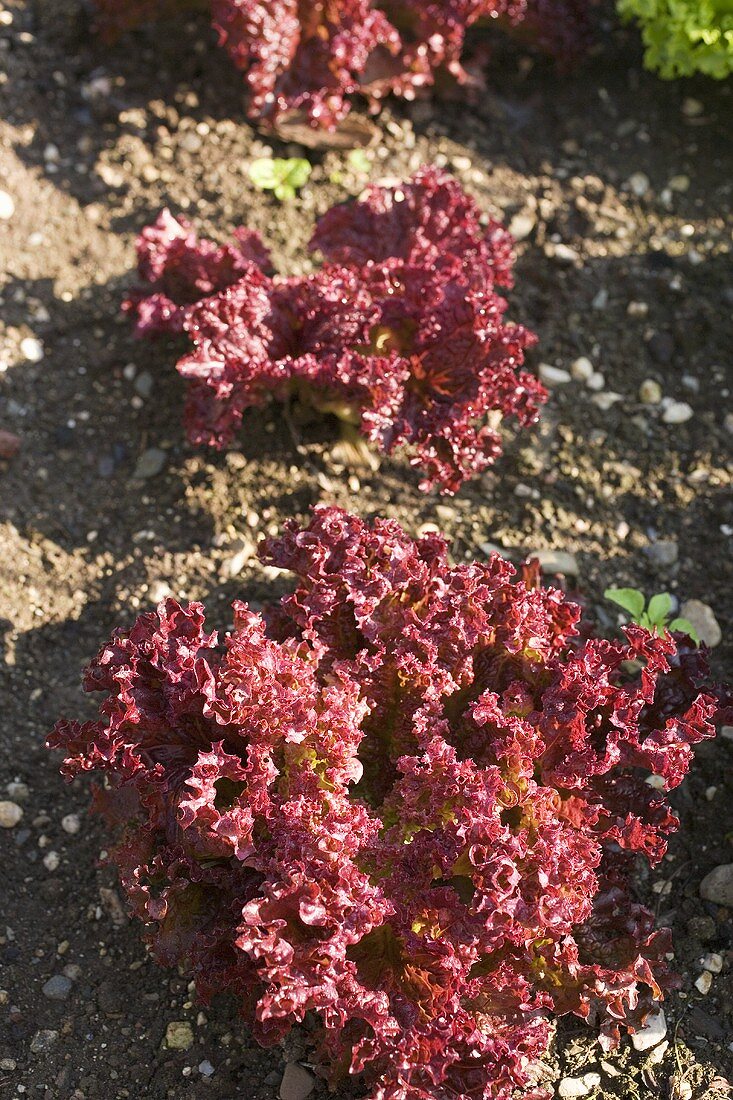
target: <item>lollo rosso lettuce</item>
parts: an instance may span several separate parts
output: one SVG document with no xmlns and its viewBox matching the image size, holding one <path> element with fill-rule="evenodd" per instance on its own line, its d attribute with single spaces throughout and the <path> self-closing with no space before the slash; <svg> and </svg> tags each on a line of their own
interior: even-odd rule
<svg viewBox="0 0 733 1100">
<path fill-rule="evenodd" d="M 304 529 L 293 522 L 261 546 L 262 561 L 294 573 L 295 589 L 263 617 L 238 601 L 232 631 L 221 640 L 205 626 L 203 606 L 166 600 L 127 630 L 117 630 L 86 671 L 84 687 L 103 696 L 97 722 L 59 721 L 48 744 L 64 752 L 67 779 L 89 772 L 101 779 L 93 804 L 119 836 L 112 854 L 132 912 L 143 922 L 151 951 L 160 964 L 185 966 L 204 1001 L 220 990 L 233 994 L 260 1042 L 274 1045 L 308 1014 L 315 1025 L 313 1063 L 334 1085 L 351 1073 L 376 1100 L 509 1100 L 516 1088 L 534 1088 L 554 1015 L 573 1014 L 599 1027 L 605 1045 L 616 1043 L 621 1028 L 636 1029 L 674 981 L 668 970 L 669 935 L 633 897 L 629 873 L 636 857 L 656 865 L 677 822 L 666 795 L 686 773 L 696 742 L 713 736 L 718 701 L 705 691 L 706 657 L 686 641 L 629 625 L 621 642 L 578 633 L 579 609 L 556 590 L 539 588 L 529 572 L 522 581 L 498 554 L 485 563 L 452 565 L 439 535 L 413 540 L 393 521 L 366 522 L 339 509 L 321 507 Z"/>
<path fill-rule="evenodd" d="M 733 73 L 733 0 L 618 0 L 618 11 L 622 17 L 639 23 L 645 48 L 645 63 L 647 68 L 657 71 L 664 78 L 686 77 L 699 73 L 721 80 Z"/>
<path fill-rule="evenodd" d="M 446 71 L 459 81 L 467 80 L 461 61 L 468 29 L 499 25 L 567 64 L 582 54 L 590 42 L 592 0 L 353 0 L 200 0 L 199 7 L 210 7 L 213 25 L 223 46 L 247 82 L 251 117 L 273 123 L 288 116 L 302 118 L 315 128 L 333 129 L 347 115 L 353 94 L 365 95 L 374 107 L 389 92 L 413 98 L 419 90 L 433 84 L 437 70 Z M 167 16 L 192 4 L 182 0 L 95 0 L 98 29 L 108 40 L 141 23 Z"/>
<path fill-rule="evenodd" d="M 239 229 L 232 243 L 220 246 L 198 237 L 190 224 L 164 211 L 155 224 L 142 232 L 138 245 L 139 273 L 148 286 L 134 293 L 124 306 L 142 336 L 184 333 L 192 348 L 178 363 L 178 371 L 189 382 L 185 421 L 190 440 L 222 448 L 231 442 L 248 407 L 295 399 L 337 416 L 387 454 L 405 447 L 423 476 L 421 487 L 451 492 L 492 463 L 501 450 L 500 423 L 532 424 L 546 393 L 535 377 L 521 368 L 525 351 L 536 339 L 526 329 L 505 320 L 506 303 L 496 288 L 512 284 L 512 238 L 497 221 L 481 225 L 479 208 L 450 176 L 427 166 L 406 183 L 395 187 L 372 186 L 363 200 L 331 209 L 319 222 L 311 244 L 326 260 L 314 274 L 291 278 L 270 275 L 267 253 L 256 234 Z"/>
</svg>

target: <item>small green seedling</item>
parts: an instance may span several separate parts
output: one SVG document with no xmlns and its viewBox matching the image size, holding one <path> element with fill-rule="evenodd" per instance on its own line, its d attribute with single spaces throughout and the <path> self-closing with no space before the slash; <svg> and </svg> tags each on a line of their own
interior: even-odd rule
<svg viewBox="0 0 733 1100">
<path fill-rule="evenodd" d="M 254 159 L 249 168 L 249 175 L 252 182 L 259 190 L 271 190 L 279 201 L 286 201 L 294 199 L 297 191 L 307 183 L 312 170 L 311 164 L 307 160 L 300 158 L 265 158 Z"/>
<path fill-rule="evenodd" d="M 674 631 L 681 631 L 687 634 L 699 645 L 699 637 L 694 627 L 687 619 L 678 617 L 670 620 L 672 609 L 672 599 L 669 593 L 660 593 L 652 596 L 647 606 L 644 594 L 639 590 L 632 588 L 608 588 L 604 593 L 604 597 L 626 611 L 630 616 L 631 620 L 649 630 L 653 630 L 660 634 L 665 630 Z"/>
</svg>

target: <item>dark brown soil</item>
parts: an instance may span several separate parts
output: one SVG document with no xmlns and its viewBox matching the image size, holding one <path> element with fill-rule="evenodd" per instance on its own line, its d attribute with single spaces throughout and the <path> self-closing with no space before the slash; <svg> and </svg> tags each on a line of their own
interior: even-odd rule
<svg viewBox="0 0 733 1100">
<path fill-rule="evenodd" d="M 166 203 L 220 234 L 242 221 L 264 232 L 283 271 L 307 265 L 304 246 L 317 213 L 362 188 L 340 152 L 310 153 L 314 175 L 296 202 L 282 205 L 252 189 L 246 164 L 269 144 L 245 122 L 241 81 L 215 46 L 204 21 L 137 34 L 108 51 L 89 38 L 75 0 L 0 4 L 0 187 L 14 197 L 16 211 L 0 228 L 0 427 L 22 436 L 22 452 L 0 467 L 0 625 L 3 637 L 0 796 L 22 804 L 24 819 L 0 836 L 0 1096 L 104 1100 L 175 1097 L 275 1098 L 286 1059 L 305 1053 L 300 1035 L 284 1051 L 259 1051 L 229 1003 L 203 1010 L 191 1000 L 186 979 L 149 965 L 136 929 L 115 911 L 112 873 L 97 866 L 106 841 L 98 823 L 86 816 L 87 789 L 63 784 L 43 739 L 57 716 L 93 713 L 79 686 L 80 669 L 110 631 L 170 589 L 180 597 L 206 599 L 212 621 L 226 627 L 232 598 L 272 596 L 274 583 L 252 559 L 233 577 L 231 557 L 245 545 L 320 500 L 398 518 L 411 531 L 434 522 L 450 537 L 455 557 L 481 557 L 492 542 L 516 558 L 542 547 L 576 553 L 579 587 L 610 628 L 616 618 L 601 596 L 606 585 L 628 584 L 702 600 L 713 608 L 725 635 L 714 662 L 731 675 L 731 419 L 732 204 L 731 85 L 662 83 L 642 72 L 633 39 L 615 31 L 585 70 L 564 78 L 509 53 L 492 67 L 489 91 L 475 103 L 394 104 L 380 119 L 381 136 L 370 154 L 372 179 L 401 176 L 428 160 L 448 165 L 491 213 L 526 219 L 511 313 L 541 335 L 533 361 L 564 367 L 588 355 L 618 400 L 604 411 L 581 381 L 556 388 L 540 427 L 509 445 L 494 472 L 450 500 L 421 495 L 406 461 L 382 461 L 377 471 L 343 469 L 330 423 L 300 424 L 300 452 L 277 409 L 249 417 L 238 448 L 223 455 L 190 449 L 181 430 L 182 389 L 170 347 L 135 344 L 117 306 L 132 277 L 135 232 Z M 703 873 L 733 857 L 733 742 L 723 739 L 700 750 L 693 773 L 673 798 L 683 824 L 668 860 L 638 886 L 674 933 L 682 989 L 667 1002 L 669 1046 L 659 1064 L 625 1044 L 604 1062 L 591 1030 L 565 1022 L 548 1065 L 548 1080 L 598 1070 L 603 1082 L 591 1095 L 624 1098 L 724 1097 L 733 1059 L 733 914 L 698 899 Z M 694 410 L 688 422 L 672 426 L 637 396 L 645 378 Z M 145 481 L 132 478 L 139 455 L 152 446 L 166 451 L 163 472 Z M 196 1042 L 188 1052 L 164 1048 L 168 1022 L 190 1021 Z M 705 996 L 694 985 L 705 952 L 720 952 L 725 964 Z M 41 986 L 68 965 L 77 967 L 67 1001 L 50 1001 Z M 41 362 L 24 362 L 19 343 L 31 334 L 44 342 Z M 676 542 L 677 561 L 659 565 L 658 540 Z M 72 812 L 82 817 L 78 834 L 64 832 L 60 820 Z"/>
</svg>

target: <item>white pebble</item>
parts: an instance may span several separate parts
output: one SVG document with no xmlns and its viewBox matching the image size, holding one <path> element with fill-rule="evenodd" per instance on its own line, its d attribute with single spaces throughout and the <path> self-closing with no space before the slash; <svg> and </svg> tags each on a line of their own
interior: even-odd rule
<svg viewBox="0 0 733 1100">
<path fill-rule="evenodd" d="M 603 411 L 607 411 L 615 404 L 623 400 L 623 395 L 610 391 L 595 394 L 592 399 L 595 404 Z"/>
<path fill-rule="evenodd" d="M 580 381 L 588 381 L 595 372 L 591 360 L 585 356 L 581 356 L 571 363 L 570 371 L 573 378 Z"/>
<path fill-rule="evenodd" d="M 558 1095 L 564 1100 L 574 1100 L 578 1098 L 587 1096 L 592 1090 L 600 1085 L 601 1081 L 601 1076 L 597 1073 L 590 1072 L 579 1078 L 567 1077 L 560 1081 L 558 1087 Z"/>
<path fill-rule="evenodd" d="M 631 1035 L 632 1044 L 636 1050 L 642 1052 L 658 1045 L 666 1036 L 666 1020 L 664 1012 L 661 1008 L 659 1011 L 649 1016 L 643 1027 Z"/>
<path fill-rule="evenodd" d="M 599 372 L 594 372 L 587 380 L 586 384 L 588 388 L 595 392 L 603 390 L 605 383 L 605 378 L 603 374 Z"/>
<path fill-rule="evenodd" d="M 702 962 L 703 969 L 713 974 L 717 974 L 721 973 L 723 966 L 723 957 L 719 953 L 713 952 L 714 953 L 709 953 L 703 957 Z"/>
<path fill-rule="evenodd" d="M 571 373 L 561 368 L 558 368 L 546 363 L 541 363 L 538 368 L 540 379 L 549 386 L 562 385 L 571 381 Z"/>
<path fill-rule="evenodd" d="M 13 215 L 15 211 L 15 204 L 11 195 L 4 191 L 0 191 L 0 220 L 9 220 Z"/>
<path fill-rule="evenodd" d="M 23 811 L 21 807 L 15 803 L 10 801 L 0 801 L 0 828 L 10 829 L 14 827 L 19 823 L 23 816 Z"/>
<path fill-rule="evenodd" d="M 62 828 L 68 835 L 75 835 L 80 831 L 81 825 L 80 819 L 77 814 L 71 813 L 63 817 L 61 821 Z"/>
<path fill-rule="evenodd" d="M 59 867 L 60 861 L 60 856 L 55 850 L 50 850 L 43 859 L 43 863 L 46 869 L 51 872 L 55 871 Z"/>
<path fill-rule="evenodd" d="M 34 363 L 40 362 L 44 357 L 44 350 L 43 343 L 35 337 L 25 337 L 20 344 L 20 351 L 25 360 Z"/>
<path fill-rule="evenodd" d="M 684 402 L 673 401 L 665 410 L 662 415 L 662 420 L 668 424 L 681 424 L 686 422 L 693 417 L 693 410 L 690 405 Z"/>
<path fill-rule="evenodd" d="M 695 986 L 702 995 L 706 995 L 709 993 L 712 986 L 713 976 L 709 971 L 704 971 L 695 981 Z"/>
</svg>

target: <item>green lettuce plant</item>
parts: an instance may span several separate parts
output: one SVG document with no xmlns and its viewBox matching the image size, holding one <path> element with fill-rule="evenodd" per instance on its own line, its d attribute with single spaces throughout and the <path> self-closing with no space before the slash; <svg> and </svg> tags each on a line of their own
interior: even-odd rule
<svg viewBox="0 0 733 1100">
<path fill-rule="evenodd" d="M 640 25 L 645 48 L 645 65 L 667 79 L 699 73 L 722 80 L 733 72 L 733 0 L 617 0 L 617 8 L 622 18 L 636 20 Z"/>
</svg>

